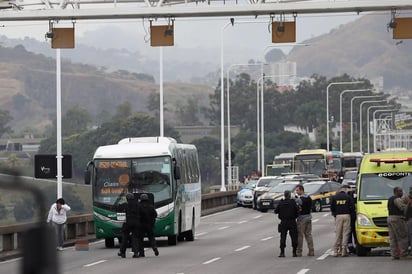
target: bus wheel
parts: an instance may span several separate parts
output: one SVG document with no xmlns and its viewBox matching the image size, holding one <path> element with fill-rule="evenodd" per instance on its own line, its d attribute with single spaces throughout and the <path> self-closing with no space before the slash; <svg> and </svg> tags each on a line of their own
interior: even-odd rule
<svg viewBox="0 0 412 274">
<path fill-rule="evenodd" d="M 321 202 L 318 200 L 316 200 L 314 204 L 314 211 L 317 212 L 321 212 L 322 210 Z"/>
<path fill-rule="evenodd" d="M 367 254 L 370 250 L 372 248 L 367 248 L 362 246 L 358 244 L 356 247 L 356 252 L 358 256 L 362 256 L 362 257 L 367 255 Z"/>
<path fill-rule="evenodd" d="M 185 237 L 186 240 L 189 241 L 194 241 L 195 235 L 195 218 L 194 213 L 193 211 L 192 221 L 191 230 L 187 231 Z"/>
<path fill-rule="evenodd" d="M 108 248 L 113 248 L 114 246 L 114 238 L 105 238 L 105 247 Z"/>
<path fill-rule="evenodd" d="M 172 236 L 168 236 L 168 245 L 173 246 L 175 246 L 177 243 L 177 235 L 170 235 Z"/>
</svg>

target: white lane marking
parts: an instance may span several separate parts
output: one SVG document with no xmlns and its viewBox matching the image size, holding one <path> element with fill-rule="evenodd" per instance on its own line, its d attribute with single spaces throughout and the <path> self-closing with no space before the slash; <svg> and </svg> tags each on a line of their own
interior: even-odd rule
<svg viewBox="0 0 412 274">
<path fill-rule="evenodd" d="M 202 263 L 206 265 L 207 264 L 209 264 L 221 259 L 220 257 L 216 257 L 212 259 Z"/>
<path fill-rule="evenodd" d="M 197 236 L 201 236 L 209 233 L 207 232 L 201 232 L 194 235 Z"/>
<path fill-rule="evenodd" d="M 201 219 L 204 219 L 219 215 L 225 214 L 235 210 L 241 210 L 241 208 L 232 208 L 234 209 L 230 209 L 223 211 L 211 214 L 204 216 L 201 217 Z"/>
<path fill-rule="evenodd" d="M 269 240 L 273 238 L 273 236 L 268 236 L 270 237 L 262 238 L 261 241 L 265 241 Z"/>
<path fill-rule="evenodd" d="M 4 261 L 2 261 L 1 260 L 0 265 L 3 264 L 10 263 L 22 260 L 22 258 L 16 258 L 8 260 Z"/>
<path fill-rule="evenodd" d="M 319 219 L 315 219 L 311 221 L 313 222 L 311 223 L 314 223 L 318 221 L 319 221 Z"/>
<path fill-rule="evenodd" d="M 262 215 L 256 215 L 258 216 L 254 216 L 253 219 L 257 219 L 262 217 Z"/>
<path fill-rule="evenodd" d="M 107 261 L 105 260 L 102 260 L 92 263 L 84 265 L 84 267 L 88 267 L 96 265 Z"/>
<path fill-rule="evenodd" d="M 243 220 L 241 221 L 239 221 L 238 224 L 247 223 L 249 221 Z"/>
<path fill-rule="evenodd" d="M 326 217 L 330 215 L 330 213 L 327 213 L 322 216 L 325 217 Z"/>
<path fill-rule="evenodd" d="M 317 260 L 323 260 L 328 256 L 329 256 L 332 250 L 331 249 L 327 249 L 329 250 L 326 250 L 324 254 L 317 258 Z"/>
<path fill-rule="evenodd" d="M 310 270 L 311 269 L 302 269 L 298 272 L 296 273 L 298 274 L 304 274 Z"/>
<path fill-rule="evenodd" d="M 226 226 L 218 228 L 218 230 L 223 230 L 229 228 L 231 226 Z"/>
<path fill-rule="evenodd" d="M 244 250 L 250 247 L 251 246 L 248 245 L 241 247 L 237 249 L 235 249 L 236 252 Z"/>
</svg>

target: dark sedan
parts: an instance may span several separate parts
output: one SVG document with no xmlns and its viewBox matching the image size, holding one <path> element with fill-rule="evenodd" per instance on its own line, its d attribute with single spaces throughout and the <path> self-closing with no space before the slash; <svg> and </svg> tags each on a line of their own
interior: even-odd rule
<svg viewBox="0 0 412 274">
<path fill-rule="evenodd" d="M 309 182 L 304 184 L 305 194 L 309 195 L 312 199 L 312 210 L 315 212 L 321 212 L 324 207 L 330 207 L 331 197 L 343 186 L 339 183 L 331 181 L 315 181 L 313 182 Z"/>
</svg>

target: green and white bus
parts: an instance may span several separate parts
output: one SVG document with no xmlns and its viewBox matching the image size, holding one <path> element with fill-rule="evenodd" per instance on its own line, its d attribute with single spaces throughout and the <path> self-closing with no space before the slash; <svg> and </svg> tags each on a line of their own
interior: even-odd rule
<svg viewBox="0 0 412 274">
<path fill-rule="evenodd" d="M 155 237 L 168 237 L 168 245 L 173 245 L 182 240 L 193 241 L 195 237 L 195 229 L 200 220 L 201 206 L 201 181 L 198 160 L 197 150 L 194 145 L 177 143 L 173 138 L 165 137 L 138 137 L 121 139 L 118 144 L 97 147 L 92 161 L 88 163 L 85 174 L 85 183 L 92 185 L 95 232 L 97 238 L 105 239 L 105 247 L 113 247 L 115 238 L 121 241 L 121 228 L 125 219 L 124 213 L 116 213 L 116 207 L 118 203 L 124 201 L 126 192 L 139 193 L 152 193 L 154 197 L 154 204 L 158 215 L 155 225 Z"/>
</svg>

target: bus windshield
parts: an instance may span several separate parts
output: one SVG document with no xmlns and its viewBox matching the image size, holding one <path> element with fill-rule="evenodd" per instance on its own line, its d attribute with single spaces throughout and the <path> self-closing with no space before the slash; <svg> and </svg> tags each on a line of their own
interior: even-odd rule
<svg viewBox="0 0 412 274">
<path fill-rule="evenodd" d="M 295 158 L 294 166 L 295 172 L 306 173 L 310 173 L 315 174 L 321 177 L 323 176 L 326 170 L 326 160 L 324 156 L 325 155 L 317 154 L 313 154 L 311 155 L 296 155 Z"/>
<path fill-rule="evenodd" d="M 103 204 L 110 206 L 117 204 L 120 200 L 124 199 L 126 192 L 148 192 L 153 193 L 155 202 L 158 202 L 172 199 L 171 170 L 171 159 L 166 155 L 161 157 L 127 159 L 95 160 L 95 186 L 93 196 L 94 201 Z"/>
<path fill-rule="evenodd" d="M 359 200 L 386 200 L 393 196 L 393 187 L 402 187 L 404 191 L 409 191 L 409 187 L 412 186 L 411 179 L 412 181 L 412 173 L 404 172 L 406 173 L 400 172 L 402 173 L 386 173 L 366 174 L 362 175 L 361 180 L 359 186 Z"/>
</svg>

